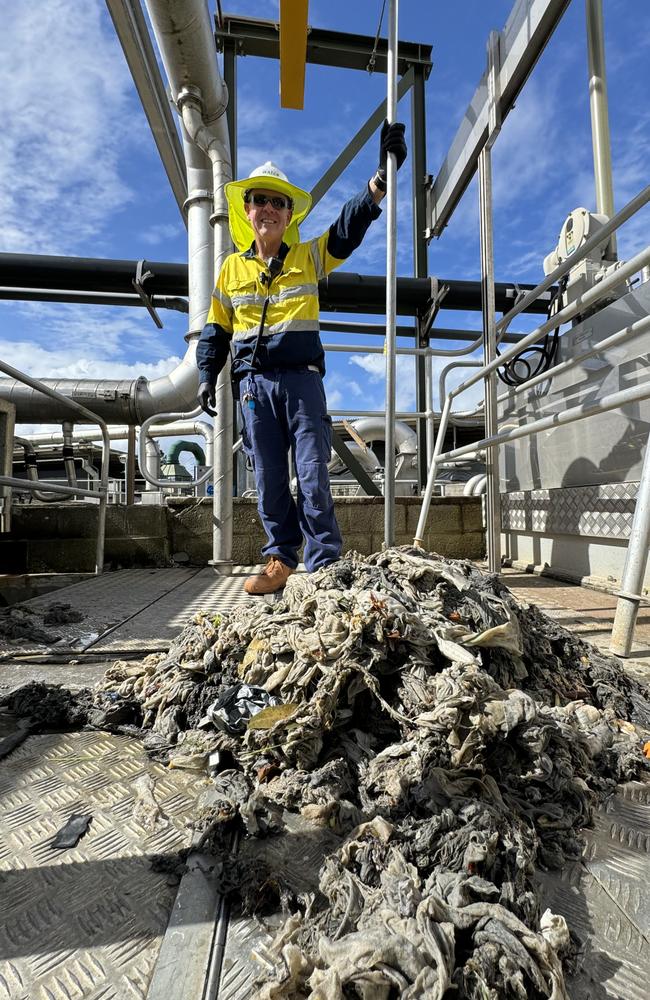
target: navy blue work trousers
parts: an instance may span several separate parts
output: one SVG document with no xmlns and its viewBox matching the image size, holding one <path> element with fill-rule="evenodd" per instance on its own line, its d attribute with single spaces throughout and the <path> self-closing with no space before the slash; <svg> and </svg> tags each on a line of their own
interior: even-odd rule
<svg viewBox="0 0 650 1000">
<path fill-rule="evenodd" d="M 331 420 L 328 415 L 322 377 L 318 371 L 300 369 L 267 371 L 243 377 L 239 387 L 243 418 L 242 443 L 254 466 L 258 498 L 258 509 L 268 540 L 262 551 L 265 556 L 274 555 L 292 569 L 298 564 L 297 553 L 304 537 L 304 563 L 309 573 L 340 558 L 342 539 L 335 517 L 327 467 L 331 453 Z M 288 458 L 290 447 L 294 454 L 297 483 L 297 499 L 291 495 Z"/>
</svg>

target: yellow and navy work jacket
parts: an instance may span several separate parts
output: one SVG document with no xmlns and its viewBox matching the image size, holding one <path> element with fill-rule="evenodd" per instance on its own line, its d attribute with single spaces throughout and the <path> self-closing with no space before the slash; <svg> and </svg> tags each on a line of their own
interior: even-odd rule
<svg viewBox="0 0 650 1000">
<path fill-rule="evenodd" d="M 282 248 L 281 255 L 285 253 L 281 273 L 274 277 L 268 289 L 269 301 L 262 338 L 255 363 L 255 370 L 288 369 L 315 366 L 325 374 L 324 353 L 319 334 L 318 282 L 342 263 L 360 244 L 369 226 L 381 213 L 367 187 L 345 204 L 336 222 L 321 237 Z M 248 250 L 230 255 L 222 266 L 212 298 L 208 317 L 197 346 L 197 361 L 201 381 L 214 384 L 227 359 L 231 343 L 233 350 L 232 373 L 237 378 L 249 372 L 267 289 L 260 277 L 268 275 L 268 264 L 256 255 L 256 247 L 254 242 Z"/>
</svg>

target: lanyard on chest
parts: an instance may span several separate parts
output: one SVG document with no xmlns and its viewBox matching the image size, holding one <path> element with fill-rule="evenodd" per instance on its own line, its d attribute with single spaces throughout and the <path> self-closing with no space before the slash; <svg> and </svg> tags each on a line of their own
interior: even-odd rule
<svg viewBox="0 0 650 1000">
<path fill-rule="evenodd" d="M 257 362 L 257 358 L 263 334 L 268 307 L 270 299 L 271 285 L 274 279 L 280 275 L 282 271 L 283 265 L 289 249 L 288 245 L 282 244 L 279 255 L 270 259 L 268 263 L 268 272 L 263 272 L 260 276 L 260 280 L 266 287 L 266 296 L 262 308 L 260 323 L 252 355 L 250 361 L 251 368 L 254 369 Z"/>
</svg>

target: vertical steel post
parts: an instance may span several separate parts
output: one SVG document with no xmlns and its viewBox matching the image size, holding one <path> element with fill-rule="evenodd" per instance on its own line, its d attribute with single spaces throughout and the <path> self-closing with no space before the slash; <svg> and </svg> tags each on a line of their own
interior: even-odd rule
<svg viewBox="0 0 650 1000">
<path fill-rule="evenodd" d="M 232 175 L 234 180 L 237 176 L 237 59 L 236 42 L 224 38 L 223 45 L 223 76 L 228 95 L 226 114 L 230 144 Z M 235 496 L 239 496 L 243 491 L 244 484 L 240 482 L 241 459 L 237 453 L 233 459 L 233 491 Z M 239 440 L 241 432 L 239 406 L 234 402 L 232 426 L 233 445 Z"/>
<path fill-rule="evenodd" d="M 237 129 L 236 125 L 237 115 L 236 98 L 237 94 L 236 49 L 236 43 L 225 39 L 223 45 L 223 78 L 227 89 L 228 99 L 226 110 L 226 117 L 230 141 L 232 177 L 237 178 Z"/>
<path fill-rule="evenodd" d="M 134 426 L 129 426 L 127 434 L 127 455 L 125 471 L 125 476 L 126 480 L 125 487 L 125 501 L 127 506 L 133 505 L 135 501 L 134 497 L 135 487 L 136 453 L 136 432 Z"/>
<path fill-rule="evenodd" d="M 613 626 L 610 649 L 613 654 L 624 657 L 630 654 L 648 557 L 648 550 L 650 543 L 650 438 L 646 448 L 632 526 L 629 540 Z"/>
<path fill-rule="evenodd" d="M 413 237 L 414 277 L 428 277 L 428 264 L 427 243 L 425 235 L 426 223 L 426 127 L 425 104 L 425 79 L 423 67 L 417 67 L 414 71 L 414 81 L 411 100 L 411 145 L 413 216 Z M 420 492 L 426 483 L 428 464 L 427 458 L 429 445 L 427 419 L 423 417 L 417 421 L 418 449 L 418 485 Z M 433 401 L 427 392 L 426 355 L 417 355 L 415 359 L 416 379 L 416 409 L 421 412 L 430 409 Z M 423 324 L 419 321 L 417 345 L 422 348 L 429 346 L 429 336 L 422 337 Z M 434 446 L 431 441 L 431 453 Z"/>
<path fill-rule="evenodd" d="M 487 143 L 480 154 L 478 164 L 483 331 L 484 364 L 490 364 L 496 356 L 496 332 L 494 270 L 491 150 L 500 128 L 498 82 L 499 56 L 499 34 L 492 31 L 488 43 L 488 70 L 489 126 Z M 498 573 L 500 569 L 500 543 L 501 539 L 500 510 L 499 453 L 498 446 L 491 446 L 486 453 L 487 477 L 487 548 L 489 573 Z M 496 373 L 492 371 L 485 376 L 485 406 L 486 438 L 498 433 Z"/>
<path fill-rule="evenodd" d="M 387 165 L 387 239 L 386 264 L 386 399 L 384 503 L 385 510 L 384 527 L 384 543 L 387 548 L 394 544 L 395 462 L 396 334 L 396 229 L 397 217 L 396 163 L 394 154 L 389 153 Z M 396 120 L 397 91 L 398 0 L 390 0 L 389 7 L 388 55 L 387 62 L 387 118 L 390 124 Z"/>
<path fill-rule="evenodd" d="M 596 199 L 597 212 L 612 218 L 615 213 L 614 204 L 607 88 L 604 41 L 603 13 L 602 0 L 586 0 L 586 19 L 589 77 L 589 90 Z M 616 258 L 616 237 L 612 233 L 608 246 L 607 257 Z"/>
</svg>

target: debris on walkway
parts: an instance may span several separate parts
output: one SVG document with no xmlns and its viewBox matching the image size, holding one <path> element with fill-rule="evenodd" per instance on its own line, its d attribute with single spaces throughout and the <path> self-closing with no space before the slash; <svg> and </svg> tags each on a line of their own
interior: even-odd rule
<svg viewBox="0 0 650 1000">
<path fill-rule="evenodd" d="M 260 602 L 213 621 L 201 615 L 179 635 L 167 654 L 150 656 L 140 664 L 116 663 L 106 674 L 86 719 L 98 726 L 108 710 L 122 711 L 144 730 L 145 746 L 159 759 L 208 769 L 209 761 L 231 761 L 235 767 L 219 768 L 193 821 L 205 848 L 226 857 L 234 828 L 244 835 L 239 854 L 224 865 L 224 889 L 231 889 L 247 912 L 286 911 L 286 920 L 270 948 L 261 953 L 257 1000 L 451 997 L 485 1000 L 567 998 L 563 969 L 573 961 L 577 947 L 563 918 L 542 909 L 535 873 L 581 856 L 581 830 L 590 823 L 593 809 L 623 781 L 638 778 L 649 765 L 642 748 L 650 732 L 650 703 L 643 688 L 610 659 L 577 639 L 534 608 L 520 605 L 500 581 L 470 565 L 402 546 L 365 558 L 353 555 L 311 575 L 292 575 L 278 603 Z M 305 894 L 287 866 L 279 870 L 247 859 L 247 846 L 266 836 L 269 847 L 287 837 L 292 815 L 328 845 L 312 892 Z M 232 726 L 230 713 L 239 698 L 248 704 Z"/>
<path fill-rule="evenodd" d="M 51 844 L 52 849 L 67 849 L 75 847 L 88 830 L 92 821 L 92 815 L 88 814 L 72 814 L 64 825 L 57 832 L 54 839 Z"/>
</svg>

